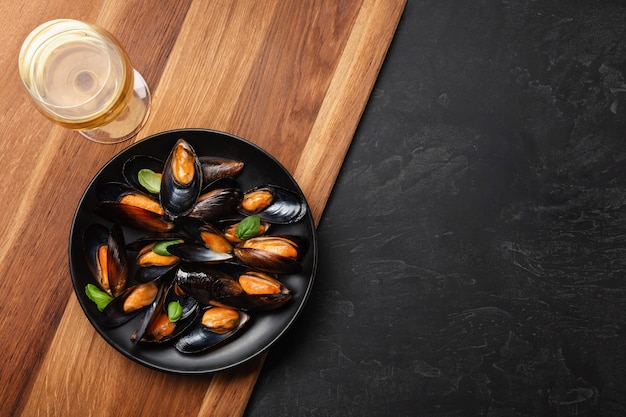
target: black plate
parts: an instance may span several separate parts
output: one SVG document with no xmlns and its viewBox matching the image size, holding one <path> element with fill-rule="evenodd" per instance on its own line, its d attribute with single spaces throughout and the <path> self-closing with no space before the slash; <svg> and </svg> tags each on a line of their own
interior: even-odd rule
<svg viewBox="0 0 626 417">
<path fill-rule="evenodd" d="M 103 326 L 100 319 L 101 314 L 87 297 L 84 290 L 86 285 L 94 280 L 86 264 L 82 246 L 82 239 L 85 228 L 92 223 L 100 223 L 109 226 L 108 222 L 95 215 L 93 209 L 96 203 L 96 189 L 99 184 L 109 181 L 122 181 L 122 165 L 129 157 L 140 154 L 149 155 L 165 160 L 177 140 L 182 137 L 193 146 L 199 156 L 209 155 L 241 160 L 246 164 L 238 179 L 244 191 L 255 186 L 271 183 L 302 193 L 296 182 L 284 167 L 268 153 L 253 144 L 235 136 L 215 131 L 200 129 L 182 129 L 157 134 L 133 144 L 109 161 L 97 174 L 89 185 L 80 201 L 73 220 L 70 236 L 69 255 L 70 271 L 75 292 L 85 314 L 93 326 L 107 342 L 127 357 L 145 366 L 167 372 L 186 374 L 217 372 L 240 364 L 267 350 L 293 323 L 305 304 L 313 284 L 317 262 L 317 242 L 313 219 L 309 211 L 303 220 L 293 225 L 273 226 L 273 234 L 287 233 L 301 236 L 308 240 L 310 246 L 303 260 L 303 269 L 301 273 L 280 276 L 293 293 L 293 299 L 283 308 L 270 312 L 252 314 L 252 319 L 245 330 L 233 340 L 213 350 L 197 355 L 185 355 L 180 353 L 170 344 L 156 346 L 143 344 L 134 345 L 129 338 L 140 320 L 139 316 L 123 326 L 112 329 Z M 127 228 L 123 228 L 127 243 L 143 234 Z"/>
</svg>

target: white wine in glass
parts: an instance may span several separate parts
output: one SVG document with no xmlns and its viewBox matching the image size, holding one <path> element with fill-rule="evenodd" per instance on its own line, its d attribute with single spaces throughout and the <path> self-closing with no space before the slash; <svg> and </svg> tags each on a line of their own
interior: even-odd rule
<svg viewBox="0 0 626 417">
<path fill-rule="evenodd" d="M 31 32 L 23 43 L 19 57 L 19 70 L 21 78 L 36 106 L 46 117 L 64 127 L 77 130 L 88 139 L 101 143 L 117 143 L 130 139 L 143 127 L 150 111 L 150 91 L 143 78 L 132 66 L 126 53 L 118 41 L 107 31 L 95 25 L 71 19 L 58 19 L 42 24 Z"/>
</svg>

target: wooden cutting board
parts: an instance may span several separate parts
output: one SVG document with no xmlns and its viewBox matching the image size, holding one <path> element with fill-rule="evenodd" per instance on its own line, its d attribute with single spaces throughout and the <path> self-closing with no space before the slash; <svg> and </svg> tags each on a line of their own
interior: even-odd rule
<svg viewBox="0 0 626 417">
<path fill-rule="evenodd" d="M 1 31 L 3 72 L 0 96 L 0 124 L 4 179 L 0 187 L 0 203 L 3 207 L 0 295 L 0 333 L 4 345 L 0 365 L 0 414 L 28 416 L 242 416 L 262 365 L 263 355 L 237 368 L 213 375 L 195 376 L 172 375 L 148 369 L 125 358 L 106 343 L 88 323 L 72 291 L 67 258 L 67 243 L 72 217 L 84 189 L 103 164 L 130 143 L 109 146 L 90 143 L 76 133 L 55 126 L 34 111 L 22 87 L 16 69 L 17 55 L 23 38 L 37 25 L 52 18 L 69 17 L 97 23 L 113 32 L 126 47 L 136 69 L 142 73 L 153 91 L 153 105 L 149 121 L 136 140 L 160 131 L 188 127 L 201 127 L 225 131 L 248 139 L 272 153 L 296 178 L 307 198 L 318 223 L 405 5 L 405 0 L 305 0 L 301 1 L 263 0 L 96 1 L 28 0 L 17 5 L 4 0 Z"/>
</svg>

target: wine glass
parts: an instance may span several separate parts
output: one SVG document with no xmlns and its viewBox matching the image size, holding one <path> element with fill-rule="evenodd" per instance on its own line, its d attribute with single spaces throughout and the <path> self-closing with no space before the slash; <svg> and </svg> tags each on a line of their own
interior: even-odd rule
<svg viewBox="0 0 626 417">
<path fill-rule="evenodd" d="M 117 143 L 127 140 L 136 135 L 146 122 L 150 109 L 151 98 L 149 89 L 144 79 L 132 66 L 124 49 L 111 33 L 95 25 L 71 19 L 56 19 L 40 25 L 29 34 L 23 44 L 19 56 L 19 70 L 21 79 L 39 111 L 52 121 L 64 127 L 77 130 L 90 140 L 100 143 Z"/>
</svg>

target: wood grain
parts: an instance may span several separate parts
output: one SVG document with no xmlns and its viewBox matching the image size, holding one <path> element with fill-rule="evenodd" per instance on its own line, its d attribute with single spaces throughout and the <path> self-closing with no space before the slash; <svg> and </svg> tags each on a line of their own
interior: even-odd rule
<svg viewBox="0 0 626 417">
<path fill-rule="evenodd" d="M 287 2 L 275 1 L 187 1 L 154 3 L 141 1 L 66 2 L 51 0 L 43 7 L 38 2 L 4 3 L 0 38 L 6 50 L 0 59 L 5 68 L 15 69 L 19 47 L 26 34 L 41 22 L 58 17 L 70 17 L 99 23 L 115 34 L 126 47 L 135 66 L 152 87 L 153 105 L 149 121 L 135 141 L 160 131 L 184 127 L 207 127 L 240 135 L 267 149 L 291 171 L 303 188 L 318 222 L 404 6 L 404 0 L 320 1 Z M 242 415 L 261 368 L 263 356 L 237 368 L 211 376 L 180 376 L 153 371 L 122 357 L 91 328 L 72 292 L 67 261 L 67 244 L 72 216 L 84 188 L 103 163 L 130 143 L 108 146 L 88 142 L 76 133 L 56 127 L 34 111 L 23 90 L 16 70 L 0 73 L 4 87 L 0 92 L 0 129 L 5 139 L 0 144 L 5 163 L 0 166 L 5 179 L 0 196 L 6 215 L 0 227 L 2 233 L 0 327 L 5 353 L 0 360 L 0 415 L 65 416 Z"/>
</svg>

